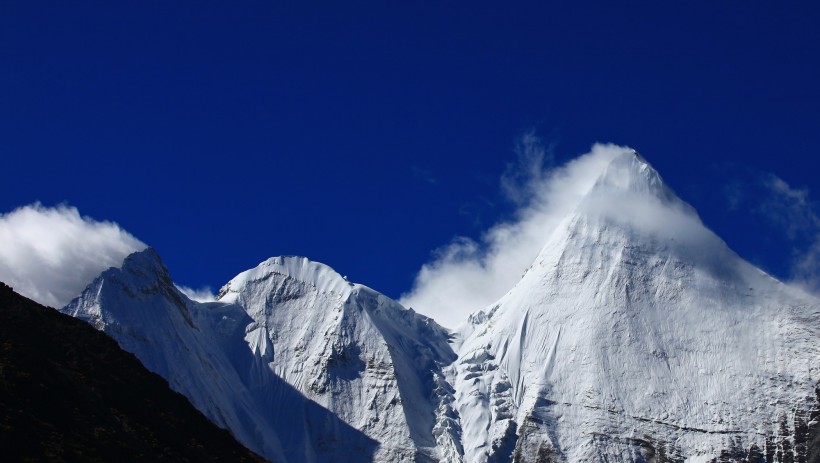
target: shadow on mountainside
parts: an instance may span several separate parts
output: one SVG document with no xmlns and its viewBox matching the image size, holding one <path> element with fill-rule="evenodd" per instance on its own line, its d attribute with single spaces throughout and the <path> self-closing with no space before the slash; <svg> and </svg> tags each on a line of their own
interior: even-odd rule
<svg viewBox="0 0 820 463">
<path fill-rule="evenodd" d="M 97 277 L 83 292 L 61 311 L 103 330 L 124 350 L 136 356 L 147 369 L 166 379 L 174 390 L 186 396 L 192 405 L 213 422 L 230 430 L 237 440 L 269 460 L 285 463 L 322 462 L 366 463 L 372 461 L 379 443 L 306 396 L 275 373 L 269 365 L 274 353 L 267 326 L 256 323 L 239 305 L 216 302 L 199 303 L 190 300 L 178 291 L 159 256 L 152 248 L 127 256 L 121 268 L 110 268 Z"/>
<path fill-rule="evenodd" d="M 163 378 L 146 370 L 134 356 L 120 349 L 112 339 L 83 322 L 40 305 L 13 292 L 11 288 L 0 282 L 0 445 L 4 461 L 151 461 L 196 462 L 215 461 L 260 462 L 265 461 L 235 441 L 228 431 L 217 428 L 192 406 L 185 397 L 171 390 Z"/>
<path fill-rule="evenodd" d="M 241 310 L 234 310 L 233 315 L 238 332 L 221 338 L 222 350 L 227 354 L 253 401 L 259 408 L 255 411 L 275 433 L 282 445 L 283 458 L 288 462 L 368 463 L 372 462 L 379 443 L 341 419 L 326 408 L 307 397 L 272 371 L 266 358 L 249 349 L 241 334 L 253 320 Z M 200 324 L 220 318 L 212 313 L 207 316 L 197 318 Z M 238 306 L 227 306 L 221 310 L 239 309 Z M 210 311 L 219 310 L 215 304 Z"/>
</svg>

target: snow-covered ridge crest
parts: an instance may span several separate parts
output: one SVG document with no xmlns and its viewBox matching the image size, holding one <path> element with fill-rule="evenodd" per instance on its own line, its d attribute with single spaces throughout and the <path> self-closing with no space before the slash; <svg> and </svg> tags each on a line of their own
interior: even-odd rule
<svg viewBox="0 0 820 463">
<path fill-rule="evenodd" d="M 256 282 L 264 280 L 276 275 L 286 276 L 300 282 L 311 285 L 321 292 L 335 293 L 344 298 L 348 297 L 354 286 L 347 279 L 325 264 L 313 261 L 305 257 L 295 256 L 279 256 L 270 258 L 262 262 L 255 268 L 242 272 L 221 288 L 217 295 L 216 300 L 223 302 L 235 302 L 236 295 L 250 282 Z"/>
</svg>

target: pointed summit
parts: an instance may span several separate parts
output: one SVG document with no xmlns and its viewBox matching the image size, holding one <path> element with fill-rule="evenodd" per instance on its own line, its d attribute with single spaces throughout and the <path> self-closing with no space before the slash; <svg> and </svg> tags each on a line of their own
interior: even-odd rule
<svg viewBox="0 0 820 463">
<path fill-rule="evenodd" d="M 729 277 L 739 273 L 759 273 L 730 250 L 722 240 L 704 225 L 694 208 L 682 200 L 666 185 L 661 176 L 646 160 L 629 148 L 613 154 L 584 196 L 547 239 L 533 266 L 553 266 L 558 274 L 568 264 L 594 272 L 602 269 L 603 262 L 625 262 L 634 266 L 644 261 L 641 256 L 654 255 L 677 259 L 683 263 Z"/>
<path fill-rule="evenodd" d="M 576 214 L 592 214 L 604 216 L 612 221 L 647 227 L 646 222 L 659 221 L 657 214 L 662 214 L 660 219 L 663 220 L 663 211 L 685 216 L 693 222 L 702 225 L 696 211 L 689 205 L 680 199 L 666 184 L 659 173 L 641 156 L 634 150 L 629 149 L 613 154 L 612 160 L 607 163 L 589 191 L 580 203 Z"/>
<path fill-rule="evenodd" d="M 615 155 L 596 182 L 593 191 L 602 190 L 611 190 L 658 196 L 666 196 L 670 194 L 659 174 L 647 161 L 634 150 L 629 149 Z"/>
<path fill-rule="evenodd" d="M 150 323 L 150 318 L 158 316 L 166 316 L 165 307 L 169 306 L 174 308 L 170 313 L 174 317 L 179 317 L 182 321 L 192 326 L 192 321 L 186 305 L 186 298 L 176 289 L 166 267 L 155 250 L 149 247 L 141 251 L 135 252 L 125 258 L 120 268 L 112 267 L 102 273 L 76 298 L 59 311 L 84 320 L 102 330 L 109 325 L 128 325 Z M 139 311 L 131 311 L 127 309 L 129 305 L 122 300 L 126 294 L 129 299 L 144 300 L 162 300 L 163 304 L 146 305 L 146 309 Z M 99 311 L 101 299 L 113 310 Z"/>
</svg>

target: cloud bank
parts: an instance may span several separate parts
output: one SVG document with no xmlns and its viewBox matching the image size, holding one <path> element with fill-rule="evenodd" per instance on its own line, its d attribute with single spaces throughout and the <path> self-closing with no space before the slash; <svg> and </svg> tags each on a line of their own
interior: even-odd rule
<svg viewBox="0 0 820 463">
<path fill-rule="evenodd" d="M 591 151 L 560 167 L 552 167 L 552 157 L 537 137 L 527 133 L 516 146 L 517 162 L 509 165 L 501 180 L 502 191 L 518 206 L 512 220 L 496 224 L 484 233 L 478 241 L 459 236 L 448 245 L 436 251 L 433 261 L 424 265 L 416 276 L 412 289 L 401 296 L 400 303 L 432 318 L 444 326 L 452 328 L 464 321 L 469 314 L 492 303 L 514 286 L 538 254 L 557 225 L 586 195 L 614 155 L 629 148 L 612 145 L 594 145 Z"/>
<path fill-rule="evenodd" d="M 76 296 L 100 273 L 109 267 L 121 265 L 124 258 L 131 253 L 143 249 L 147 246 L 114 223 L 106 221 L 100 222 L 88 217 L 82 217 L 76 208 L 63 205 L 51 208 L 36 203 L 18 208 L 9 213 L 0 214 L 0 280 L 8 284 L 21 294 L 45 305 L 60 308 Z"/>
</svg>

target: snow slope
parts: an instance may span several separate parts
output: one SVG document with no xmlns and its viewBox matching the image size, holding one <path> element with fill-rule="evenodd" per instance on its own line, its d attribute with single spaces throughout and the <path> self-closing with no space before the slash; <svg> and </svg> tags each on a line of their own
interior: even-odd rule
<svg viewBox="0 0 820 463">
<path fill-rule="evenodd" d="M 754 445 L 762 452 L 793 451 L 807 436 L 805 427 L 817 405 L 816 387 L 820 372 L 820 300 L 781 283 L 743 261 L 701 223 L 693 209 L 678 199 L 646 161 L 630 149 L 617 152 L 580 204 L 547 240 L 538 258 L 516 286 L 491 307 L 472 315 L 459 331 L 459 358 L 450 371 L 462 426 L 465 461 L 662 461 L 708 461 L 722 456 L 726 461 L 746 458 Z"/>
<path fill-rule="evenodd" d="M 214 422 L 231 430 L 238 440 L 269 459 L 281 462 L 344 461 L 434 461 L 459 452 L 457 426 L 452 424 L 452 391 L 444 386 L 440 366 L 454 360 L 446 332 L 431 320 L 416 314 L 368 288 L 348 282 L 329 267 L 298 257 L 272 258 L 235 278 L 222 289 L 218 303 L 199 303 L 189 300 L 176 289 L 158 255 L 150 249 L 128 256 L 121 269 L 108 269 L 62 311 L 83 319 L 112 336 L 126 350 L 135 354 L 149 369 L 165 377 L 174 389 L 184 394 Z"/>
</svg>

